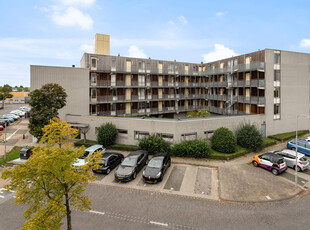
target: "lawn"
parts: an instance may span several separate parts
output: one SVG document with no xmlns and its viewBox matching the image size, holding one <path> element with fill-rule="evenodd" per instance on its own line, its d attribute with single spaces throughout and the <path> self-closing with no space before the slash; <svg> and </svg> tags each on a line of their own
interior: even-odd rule
<svg viewBox="0 0 310 230">
<path fill-rule="evenodd" d="M 238 157 L 243 156 L 251 151 L 247 149 L 237 145 L 237 149 L 236 152 L 230 154 L 222 153 L 216 151 L 212 149 L 211 148 L 211 153 L 207 158 L 211 159 L 220 160 L 230 160 Z"/>
<path fill-rule="evenodd" d="M 2 158 L 0 158 L 0 167 L 6 163 L 7 162 L 11 161 L 20 157 L 20 151 L 23 147 L 14 146 L 12 150 L 11 151 L 7 153 L 7 155 L 6 159 Z"/>
</svg>

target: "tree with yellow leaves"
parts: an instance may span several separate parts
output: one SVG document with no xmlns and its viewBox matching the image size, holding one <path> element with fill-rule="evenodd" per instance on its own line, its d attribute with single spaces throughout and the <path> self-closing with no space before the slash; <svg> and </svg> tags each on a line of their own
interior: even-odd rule
<svg viewBox="0 0 310 230">
<path fill-rule="evenodd" d="M 45 133 L 41 141 L 44 141 L 46 145 L 42 147 L 37 147 L 33 150 L 33 154 L 27 162 L 8 171 L 3 171 L 2 178 L 11 180 L 7 188 L 16 189 L 17 193 L 15 202 L 17 205 L 22 204 L 26 204 L 30 206 L 25 212 L 26 221 L 23 226 L 23 229 L 59 229 L 62 225 L 61 221 L 66 215 L 67 219 L 67 229 L 72 230 L 71 217 L 71 208 L 72 206 L 81 211 L 91 208 L 91 204 L 87 196 L 83 194 L 89 182 L 95 180 L 94 176 L 91 169 L 96 166 L 99 161 L 101 154 L 97 153 L 92 160 L 90 158 L 87 164 L 78 168 L 72 167 L 77 158 L 83 155 L 85 149 L 83 147 L 72 149 L 70 145 L 66 145 L 68 138 L 74 137 L 75 131 L 64 121 L 57 119 L 52 119 L 49 125 L 44 128 Z M 64 126 L 67 131 L 60 131 Z M 55 143 L 59 145 L 54 147 Z"/>
</svg>

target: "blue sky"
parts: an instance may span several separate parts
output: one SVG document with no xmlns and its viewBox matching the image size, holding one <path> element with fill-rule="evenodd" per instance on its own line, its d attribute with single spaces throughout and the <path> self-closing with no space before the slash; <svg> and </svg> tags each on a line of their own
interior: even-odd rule
<svg viewBox="0 0 310 230">
<path fill-rule="evenodd" d="M 259 49 L 270 48 L 288 50 L 300 52 L 310 52 L 310 0 L 283 1 L 266 0 L 256 1 L 215 1 L 199 0 L 195 1 L 169 0 L 29 0 L 0 0 L 0 85 L 6 84 L 30 86 L 30 65 L 49 65 L 64 66 L 79 65 L 83 52 L 92 52 L 94 34 L 99 33 L 109 34 L 111 38 L 111 55 L 150 57 L 154 59 L 171 60 L 199 63 L 255 51 Z"/>
</svg>

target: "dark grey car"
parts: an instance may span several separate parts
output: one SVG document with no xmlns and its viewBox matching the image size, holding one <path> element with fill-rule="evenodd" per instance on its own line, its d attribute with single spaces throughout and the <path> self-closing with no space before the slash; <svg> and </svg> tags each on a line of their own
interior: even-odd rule
<svg viewBox="0 0 310 230">
<path fill-rule="evenodd" d="M 140 170 L 146 165 L 148 158 L 148 152 L 147 152 L 143 150 L 139 150 L 131 153 L 124 159 L 117 169 L 115 173 L 115 180 L 118 181 L 129 181 L 135 179 Z"/>
</svg>

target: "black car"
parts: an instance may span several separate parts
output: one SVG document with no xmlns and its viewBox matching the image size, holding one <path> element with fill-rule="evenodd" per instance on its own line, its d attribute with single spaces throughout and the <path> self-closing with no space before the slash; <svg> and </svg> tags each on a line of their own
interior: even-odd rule
<svg viewBox="0 0 310 230">
<path fill-rule="evenodd" d="M 97 168 L 93 169 L 94 172 L 99 173 L 104 173 L 109 174 L 111 170 L 112 170 L 121 163 L 124 158 L 123 154 L 110 152 L 107 152 L 102 154 L 102 163 L 99 164 L 99 168 Z"/>
<path fill-rule="evenodd" d="M 170 166 L 171 164 L 171 159 L 168 153 L 158 153 L 153 156 L 153 157 L 149 162 L 147 166 L 143 172 L 143 178 L 144 182 L 149 183 L 156 183 L 162 180 L 165 173 Z"/>
<path fill-rule="evenodd" d="M 139 150 L 129 154 L 123 161 L 119 167 L 117 169 L 115 173 L 115 180 L 118 181 L 129 181 L 135 179 L 140 170 L 145 166 L 148 159 L 148 152 L 147 152 L 143 150 Z"/>
</svg>

